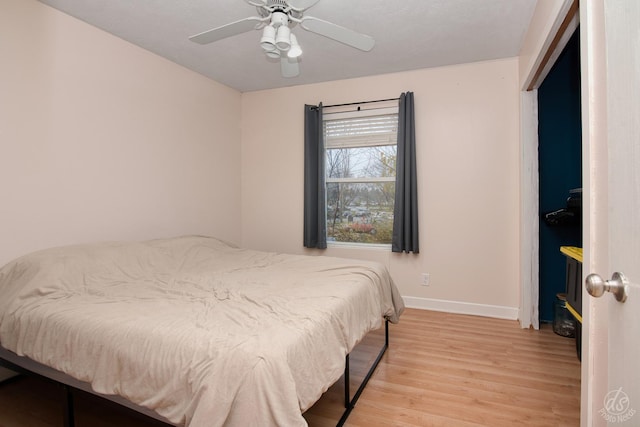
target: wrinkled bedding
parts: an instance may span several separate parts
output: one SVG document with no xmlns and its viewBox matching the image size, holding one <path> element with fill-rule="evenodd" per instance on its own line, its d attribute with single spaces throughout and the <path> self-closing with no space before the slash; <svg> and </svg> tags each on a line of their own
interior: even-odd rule
<svg viewBox="0 0 640 427">
<path fill-rule="evenodd" d="M 395 323 L 405 307 L 386 269 L 378 263 L 333 258 L 289 255 L 240 249 L 210 237 L 192 236 L 136 243 L 109 243 L 48 249 L 19 258 L 0 269 L 0 346 L 89 383 L 97 393 L 121 396 L 138 405 L 152 409 L 175 424 L 194 427 L 227 426 L 306 426 L 301 413 L 310 407 L 343 373 L 346 354 L 370 331 L 380 327 L 384 317 Z"/>
</svg>

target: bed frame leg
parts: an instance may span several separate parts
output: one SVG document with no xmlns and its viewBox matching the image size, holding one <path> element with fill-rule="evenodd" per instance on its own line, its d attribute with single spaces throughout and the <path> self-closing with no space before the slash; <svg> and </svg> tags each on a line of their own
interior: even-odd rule
<svg viewBox="0 0 640 427">
<path fill-rule="evenodd" d="M 72 389 L 71 386 L 53 381 L 61 386 L 63 393 L 63 423 L 64 427 L 75 427 L 74 416 L 74 409 Z M 33 376 L 51 381 L 51 379 L 35 373 L 28 370 L 4 359 L 0 358 L 0 366 L 2 366 L 20 374 Z"/>
<path fill-rule="evenodd" d="M 344 402 L 345 408 L 349 408 L 349 407 L 351 403 L 350 390 L 350 375 L 349 358 L 349 354 L 347 354 L 345 360 L 345 369 L 344 374 L 345 388 L 344 393 L 345 391 L 345 398 Z"/>
<path fill-rule="evenodd" d="M 336 427 L 342 427 L 348 418 L 356 403 L 383 356 L 389 346 L 389 323 L 387 319 L 385 322 L 385 341 L 376 359 L 371 366 L 368 372 L 357 390 L 352 399 L 350 396 L 349 360 L 349 354 L 346 355 L 345 362 L 345 370 L 344 374 L 345 384 L 345 410 Z"/>
<path fill-rule="evenodd" d="M 63 423 L 64 427 L 74 427 L 75 424 L 74 419 L 74 408 L 73 399 L 72 388 L 67 385 L 62 384 L 63 394 Z"/>
</svg>

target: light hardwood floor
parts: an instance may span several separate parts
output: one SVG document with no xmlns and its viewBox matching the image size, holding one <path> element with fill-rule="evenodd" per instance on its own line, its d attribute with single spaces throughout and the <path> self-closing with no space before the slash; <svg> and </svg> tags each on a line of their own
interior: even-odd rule
<svg viewBox="0 0 640 427">
<path fill-rule="evenodd" d="M 355 427 L 386 426 L 541 426 L 579 426 L 580 398 L 580 364 L 576 355 L 574 340 L 555 335 L 547 324 L 540 331 L 522 330 L 515 321 L 406 309 L 399 324 L 390 326 L 390 346 L 345 425 Z M 21 377 L 0 385 L 0 427 L 30 427 L 61 426 L 61 409 L 62 395 L 57 386 L 32 378 Z M 76 427 L 149 427 L 157 424 L 90 397 L 78 395 L 76 399 Z M 334 426 L 341 414 L 342 390 L 336 387 L 329 390 L 318 403 L 304 415 L 312 427 Z M 352 368 L 358 372 L 360 362 L 371 358 L 375 351 L 365 342 L 351 358 Z"/>
</svg>

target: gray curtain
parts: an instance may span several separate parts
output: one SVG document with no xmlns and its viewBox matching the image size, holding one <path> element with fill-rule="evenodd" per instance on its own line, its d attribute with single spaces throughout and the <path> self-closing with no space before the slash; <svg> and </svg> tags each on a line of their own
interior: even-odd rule
<svg viewBox="0 0 640 427">
<path fill-rule="evenodd" d="M 401 94 L 399 102 L 396 177 L 393 232 L 392 237 L 392 252 L 419 253 L 418 224 L 418 213 L 415 134 L 414 100 L 412 91 Z"/>
<path fill-rule="evenodd" d="M 323 133 L 322 110 L 322 102 L 319 106 L 305 105 L 304 164 L 304 232 L 303 241 L 304 247 L 324 249 L 327 247 L 326 238 L 326 209 L 324 176 L 325 172 L 325 159 Z"/>
</svg>

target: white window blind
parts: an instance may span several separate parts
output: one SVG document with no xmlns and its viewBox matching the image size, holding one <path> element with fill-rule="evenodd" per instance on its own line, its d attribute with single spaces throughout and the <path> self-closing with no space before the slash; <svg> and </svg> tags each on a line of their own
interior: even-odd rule
<svg viewBox="0 0 640 427">
<path fill-rule="evenodd" d="M 359 111 L 357 115 L 350 114 L 338 113 L 325 117 L 324 124 L 325 148 L 339 148 L 390 145 L 397 143 L 397 133 L 398 119 L 397 108 L 391 108 L 374 114 L 370 111 Z"/>
</svg>

